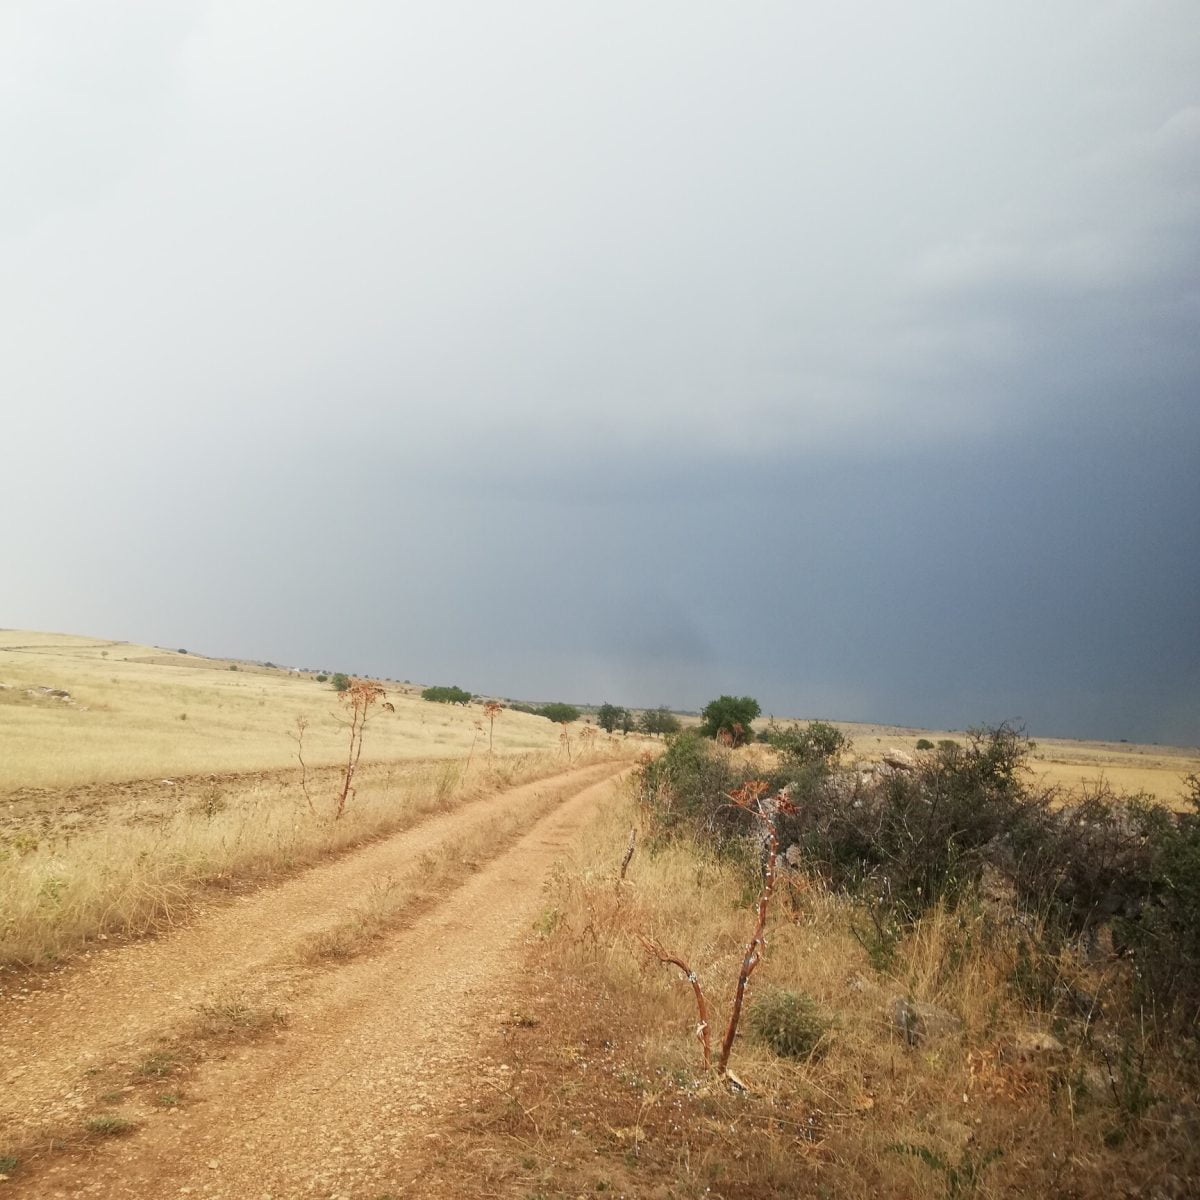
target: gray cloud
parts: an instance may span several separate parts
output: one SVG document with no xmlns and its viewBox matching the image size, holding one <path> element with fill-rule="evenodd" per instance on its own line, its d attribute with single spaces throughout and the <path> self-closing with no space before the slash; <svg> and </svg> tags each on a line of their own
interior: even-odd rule
<svg viewBox="0 0 1200 1200">
<path fill-rule="evenodd" d="M 947 723 L 1019 715 L 1053 730 L 1196 739 L 1197 493 L 1200 213 L 1200 19 L 1190 2 L 926 5 L 527 4 L 517 11 L 474 3 L 250 6 L 196 0 L 185 4 L 12 4 L 0 19 L 0 148 L 14 184 L 0 195 L 0 395 L 11 452 L 0 487 L 19 520 L 6 536 L 7 623 L 58 626 L 480 686 L 511 694 L 697 704 L 716 690 L 760 691 L 774 710 Z M 349 618 L 347 596 L 362 582 L 372 598 Z"/>
</svg>

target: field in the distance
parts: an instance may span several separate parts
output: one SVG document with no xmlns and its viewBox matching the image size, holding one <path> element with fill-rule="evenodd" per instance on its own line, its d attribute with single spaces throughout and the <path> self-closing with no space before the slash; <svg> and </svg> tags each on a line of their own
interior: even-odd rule
<svg viewBox="0 0 1200 1200">
<path fill-rule="evenodd" d="M 304 753 L 309 765 L 334 764 L 343 759 L 346 741 L 338 698 L 328 683 L 318 683 L 313 675 L 85 637 L 0 630 L 0 796 L 22 788 L 54 789 L 149 778 L 279 769 L 297 766 L 297 720 L 305 720 Z M 413 687 L 388 685 L 388 699 L 396 711 L 376 711 L 364 747 L 364 762 L 464 755 L 487 740 L 477 727 L 480 709 L 423 702 Z M 558 729 L 545 720 L 507 711 L 495 725 L 495 752 L 505 754 L 557 749 Z"/>
</svg>

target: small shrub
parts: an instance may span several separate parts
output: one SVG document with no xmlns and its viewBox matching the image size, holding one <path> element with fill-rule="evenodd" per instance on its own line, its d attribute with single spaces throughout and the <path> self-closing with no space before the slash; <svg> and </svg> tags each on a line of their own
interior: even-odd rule
<svg viewBox="0 0 1200 1200">
<path fill-rule="evenodd" d="M 423 690 L 420 698 L 431 702 L 466 705 L 472 700 L 472 694 L 456 686 L 432 686 Z"/>
<path fill-rule="evenodd" d="M 917 740 L 915 748 L 919 751 L 934 750 L 934 743 L 928 739 L 924 738 L 921 738 Z"/>
<path fill-rule="evenodd" d="M 236 672 L 240 669 L 238 665 L 231 663 L 227 669 L 232 672 Z"/>
<path fill-rule="evenodd" d="M 146 1078 L 162 1078 L 174 1073 L 178 1065 L 178 1059 L 169 1053 L 163 1052 L 155 1052 L 148 1056 L 138 1067 L 138 1074 Z"/>
<path fill-rule="evenodd" d="M 316 682 L 320 683 L 324 683 L 328 681 L 329 677 L 328 675 L 322 673 L 315 676 Z"/>
<path fill-rule="evenodd" d="M 738 814 L 726 797 L 743 781 L 732 765 L 729 756 L 695 731 L 687 731 L 672 739 L 665 753 L 645 764 L 640 773 L 642 803 L 653 819 L 659 833 L 669 835 L 684 828 L 696 835 L 713 836 L 719 844 L 732 829 L 748 828 L 748 822 L 737 820 Z"/>
<path fill-rule="evenodd" d="M 850 742 L 846 735 L 829 723 L 821 721 L 810 721 L 803 727 L 796 725 L 786 728 L 777 728 L 768 731 L 767 740 L 780 754 L 786 764 L 794 766 L 829 766 L 835 763 L 842 752 L 850 747 Z"/>
<path fill-rule="evenodd" d="M 85 1123 L 85 1127 L 89 1132 L 100 1136 L 113 1137 L 126 1135 L 136 1129 L 136 1122 L 115 1114 L 101 1114 L 88 1119 Z"/>
<path fill-rule="evenodd" d="M 555 723 L 566 725 L 579 720 L 581 715 L 580 710 L 576 707 L 569 704 L 556 702 L 544 705 L 533 710 L 536 715 L 543 717 Z"/>
<path fill-rule="evenodd" d="M 350 677 L 344 673 L 338 672 L 330 676 L 330 681 L 334 690 L 339 693 L 344 693 L 350 688 L 351 684 Z"/>
<path fill-rule="evenodd" d="M 656 735 L 667 736 L 678 733 L 682 727 L 680 721 L 665 705 L 658 708 L 644 711 L 637 720 L 637 726 L 644 732 L 652 736 Z M 623 711 L 620 721 L 623 731 L 628 732 L 633 726 L 631 714 Z"/>
<path fill-rule="evenodd" d="M 8 1175 L 15 1171 L 19 1164 L 19 1160 L 16 1157 L 8 1155 L 0 1155 L 0 1175 Z"/>
<path fill-rule="evenodd" d="M 813 999 L 806 994 L 778 988 L 768 988 L 757 997 L 749 1009 L 747 1021 L 749 1031 L 755 1039 L 765 1044 L 777 1055 L 796 1059 L 809 1059 L 820 1055 L 826 1048 L 831 1023 L 821 1013 Z"/>
</svg>

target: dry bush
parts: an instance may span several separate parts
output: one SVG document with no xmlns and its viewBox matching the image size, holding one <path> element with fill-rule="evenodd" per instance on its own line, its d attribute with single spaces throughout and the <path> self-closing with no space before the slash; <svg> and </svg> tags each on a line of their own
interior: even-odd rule
<svg viewBox="0 0 1200 1200">
<path fill-rule="evenodd" d="M 940 903 L 899 931 L 890 971 L 875 971 L 850 928 L 856 902 L 803 875 L 792 876 L 793 909 L 777 906 L 767 932 L 769 949 L 751 989 L 750 1006 L 779 989 L 805 994 L 828 1023 L 821 1054 L 784 1059 L 752 1035 L 737 1039 L 733 1064 L 744 1091 L 704 1071 L 694 1037 L 695 1011 L 691 988 L 679 974 L 664 972 L 638 941 L 644 929 L 679 952 L 705 983 L 716 1022 L 727 1013 L 755 892 L 756 866 L 682 837 L 643 846 L 619 881 L 630 813 L 617 806 L 602 818 L 555 877 L 529 968 L 533 974 L 525 1004 L 537 1028 L 506 1028 L 506 1088 L 462 1128 L 461 1159 L 498 1190 L 572 1194 L 600 1188 L 646 1195 L 772 1197 L 812 1194 L 834 1197 L 1038 1194 L 1084 1197 L 1130 1194 L 1186 1197 L 1200 1185 L 1200 1112 L 1192 1101 L 1198 1074 L 1186 1054 L 1158 1052 L 1106 1013 L 1120 1009 L 1120 967 L 1065 959 L 1052 970 L 1098 999 L 1090 1014 L 1031 1007 L 1018 978 L 1019 946 L 1031 930 L 986 908 Z M 945 1027 L 908 1043 L 893 1022 L 897 999 L 945 1017 Z"/>
</svg>

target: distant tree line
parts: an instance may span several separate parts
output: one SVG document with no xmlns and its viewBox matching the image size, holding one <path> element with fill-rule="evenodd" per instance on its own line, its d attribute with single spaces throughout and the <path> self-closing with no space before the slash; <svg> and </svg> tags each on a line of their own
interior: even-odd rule
<svg viewBox="0 0 1200 1200">
<path fill-rule="evenodd" d="M 538 706 L 517 702 L 513 702 L 508 705 L 512 710 L 545 718 L 553 722 L 566 725 L 580 719 L 581 713 L 577 707 L 571 704 L 556 702 Z"/>
<path fill-rule="evenodd" d="M 597 723 L 610 734 L 619 730 L 625 735 L 635 730 L 651 735 L 667 735 L 679 732 L 681 725 L 678 719 L 666 706 L 645 710 L 639 714 L 628 708 L 613 705 L 606 702 L 597 709 Z"/>
</svg>

